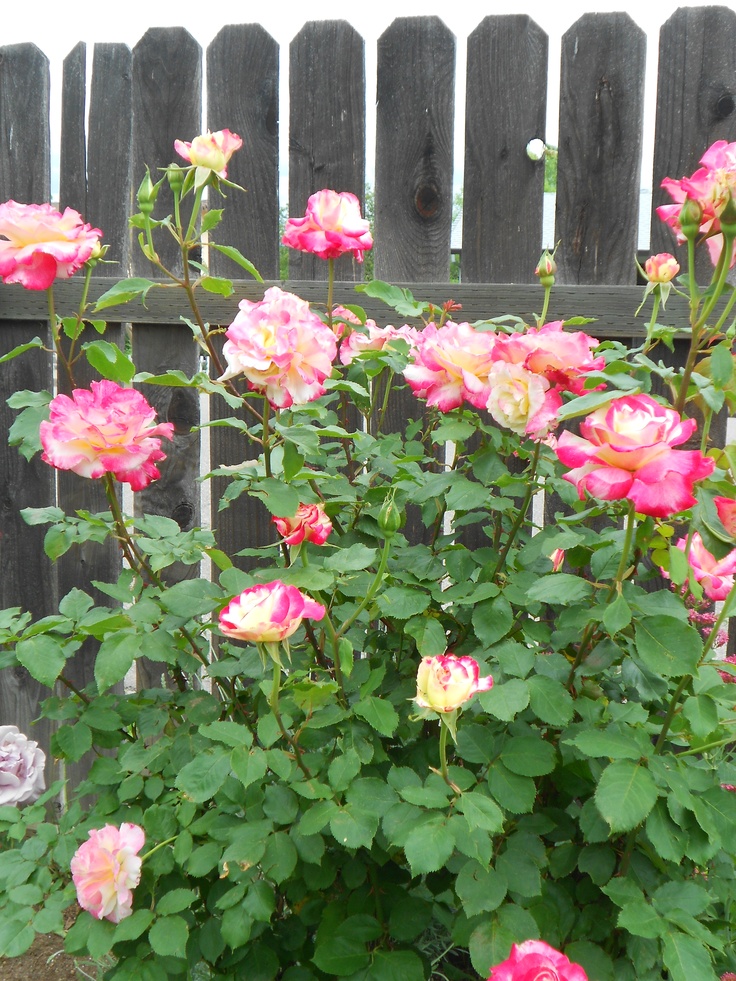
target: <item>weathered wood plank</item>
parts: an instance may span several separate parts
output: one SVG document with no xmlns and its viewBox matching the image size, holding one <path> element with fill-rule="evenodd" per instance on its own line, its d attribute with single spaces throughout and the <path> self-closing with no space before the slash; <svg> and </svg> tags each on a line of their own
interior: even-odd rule
<svg viewBox="0 0 736 981">
<path fill-rule="evenodd" d="M 43 552 L 44 527 L 27 527 L 20 515 L 21 508 L 46 506 L 53 503 L 54 471 L 37 456 L 28 463 L 7 441 L 9 428 L 17 415 L 5 402 L 14 391 L 51 389 L 50 359 L 42 352 L 32 351 L 3 365 L 0 388 L 0 608 L 20 606 L 37 618 L 51 614 L 56 608 L 57 597 L 55 572 Z M 50 186 L 49 111 L 49 71 L 47 58 L 33 44 L 0 47 L 0 200 L 13 199 L 27 204 L 48 202 Z M 38 715 L 39 702 L 49 691 L 33 680 L 25 669 L 6 669 L 0 675 L 0 718 L 38 741 L 48 754 L 52 727 L 47 720 L 31 726 Z M 31 322 L 5 322 L 0 333 L 0 354 L 7 352 L 39 335 L 49 344 L 44 311 Z M 27 292 L 20 286 L 3 286 L 8 296 Z M 54 779 L 53 768 L 49 765 L 47 779 Z"/>
<path fill-rule="evenodd" d="M 455 46 L 455 37 L 438 17 L 398 18 L 378 39 L 378 55 L 375 220 L 376 253 L 375 266 L 377 278 L 390 280 L 437 281 L 449 279 L 452 196 Z"/>
<path fill-rule="evenodd" d="M 86 45 L 80 41 L 66 57 L 63 64 L 60 175 L 60 210 L 70 207 L 86 217 L 87 178 L 85 124 L 86 82 Z"/>
<path fill-rule="evenodd" d="M 363 39 L 345 20 L 308 22 L 290 43 L 289 92 L 290 96 L 289 151 L 289 215 L 296 217 L 304 214 L 308 198 L 317 191 L 326 188 L 355 194 L 363 205 L 365 180 L 365 72 Z M 326 279 L 328 262 L 306 253 L 290 249 L 289 276 L 295 279 Z M 335 261 L 336 277 L 345 280 L 362 278 L 362 267 L 348 254 Z"/>
<path fill-rule="evenodd" d="M 201 115 L 202 51 L 195 41 L 183 28 L 150 29 L 133 50 L 133 186 L 137 188 L 148 164 L 155 181 L 159 172 L 177 157 L 172 144 L 176 138 L 189 141 L 202 131 Z M 136 495 L 135 513 L 161 514 L 174 519 L 184 531 L 200 523 L 199 487 L 196 481 L 200 470 L 199 433 L 190 431 L 199 423 L 199 398 L 193 390 L 143 386 L 145 396 L 155 408 L 159 420 L 172 422 L 175 427 L 174 439 L 162 446 L 167 455 L 160 465 L 161 479 Z M 176 368 L 191 375 L 199 366 L 199 354 L 189 329 L 177 324 L 178 316 L 170 318 L 175 324 L 146 324 L 133 330 L 133 356 L 139 370 L 158 373 Z M 182 272 L 183 263 L 172 235 L 158 234 L 155 246 L 163 263 L 172 270 Z M 162 666 L 138 661 L 138 678 L 140 687 L 160 684 Z M 150 276 L 153 268 L 136 248 L 130 256 L 133 274 Z M 174 581 L 197 574 L 197 567 L 177 565 L 166 571 L 167 581 Z M 165 184 L 159 194 L 155 217 L 170 213 L 172 197 Z M 182 292 L 178 312 L 191 317 Z M 188 205 L 183 208 L 183 221 L 188 213 Z"/>
<path fill-rule="evenodd" d="M 557 255 L 560 283 L 626 284 L 636 282 L 635 256 L 637 241 L 646 36 L 626 14 L 586 14 L 566 32 L 562 40 L 558 174 L 555 240 L 562 240 Z"/>
<path fill-rule="evenodd" d="M 725 7 L 709 6 L 705 7 L 681 7 L 665 23 L 660 32 L 657 100 L 654 147 L 651 251 L 655 253 L 665 251 L 678 255 L 682 263 L 687 251 L 677 249 L 673 233 L 656 215 L 656 206 L 671 203 L 672 199 L 660 186 L 664 177 L 678 179 L 694 172 L 703 153 L 716 140 L 736 141 L 736 11 Z M 709 261 L 704 259 L 702 272 L 709 276 Z"/>
<path fill-rule="evenodd" d="M 530 139 L 545 136 L 548 41 L 546 34 L 526 15 L 486 17 L 468 38 L 465 128 L 465 161 L 463 195 L 463 241 L 460 276 L 464 282 L 534 282 L 534 269 L 541 253 L 544 180 L 544 163 L 530 161 L 525 148 Z"/>
<path fill-rule="evenodd" d="M 555 285 L 548 315 L 549 320 L 563 319 L 576 315 L 595 317 L 597 321 L 583 328 L 590 334 L 612 338 L 643 337 L 646 333 L 646 310 L 637 318 L 635 313 L 642 300 L 642 286 L 576 285 Z M 542 303 L 542 291 L 524 284 L 486 284 L 427 282 L 397 282 L 396 286 L 409 289 L 416 297 L 440 305 L 450 297 L 462 304 L 462 316 L 470 322 L 496 317 L 511 313 L 531 324 Z M 259 300 L 267 288 L 275 284 L 299 295 L 310 302 L 318 303 L 324 300 L 324 283 L 299 281 L 268 281 L 261 285 L 251 280 L 234 280 L 234 294 L 229 298 L 208 294 L 200 295 L 200 307 L 203 315 L 211 325 L 228 325 L 236 315 L 240 299 Z M 178 291 L 153 289 L 147 296 L 145 309 L 139 302 L 118 309 L 124 310 L 126 319 L 136 324 L 174 322 L 185 311 Z M 38 320 L 45 312 L 45 296 L 0 284 L 0 325 L 7 320 Z M 363 294 L 355 294 L 353 282 L 336 282 L 335 287 L 335 303 L 359 303 L 378 324 L 412 322 L 410 318 L 400 318 L 384 304 Z M 666 307 L 666 322 L 679 329 L 688 328 L 688 307 L 682 299 L 673 294 Z M 79 295 L 81 284 L 78 279 L 58 283 L 55 288 L 58 304 L 66 309 L 72 307 Z M 93 276 L 89 296 L 97 298 L 110 287 L 108 281 Z"/>
<path fill-rule="evenodd" d="M 217 36 L 207 51 L 208 124 L 211 131 L 227 128 L 243 136 L 244 148 L 233 156 L 227 176 L 246 189 L 246 193 L 230 189 L 225 203 L 214 200 L 213 207 L 224 207 L 224 218 L 212 235 L 217 242 L 236 245 L 255 265 L 264 277 L 273 278 L 279 276 L 278 207 L 278 93 L 279 61 L 278 44 L 258 25 L 226 26 Z M 211 500 L 211 524 L 220 541 L 232 552 L 274 541 L 274 532 L 263 503 L 243 495 L 222 511 L 218 510 L 219 500 L 227 484 L 225 477 L 210 480 Z M 241 433 L 225 426 L 209 429 L 211 468 L 234 465 L 257 455 L 257 447 Z M 237 267 L 221 253 L 210 250 L 210 268 L 214 274 L 230 277 L 237 273 Z M 221 399 L 210 398 L 210 419 L 233 414 Z M 254 565 L 252 559 L 236 557 L 234 561 L 243 569 Z M 221 334 L 216 345 L 219 355 L 224 340 Z M 220 366 L 213 366 L 213 375 L 218 376 Z"/>
</svg>

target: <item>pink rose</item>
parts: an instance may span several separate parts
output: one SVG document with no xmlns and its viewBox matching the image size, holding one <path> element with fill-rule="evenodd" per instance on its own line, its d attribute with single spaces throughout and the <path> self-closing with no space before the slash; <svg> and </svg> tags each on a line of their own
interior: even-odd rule
<svg viewBox="0 0 736 981">
<path fill-rule="evenodd" d="M 489 394 L 487 404 L 488 411 L 496 423 L 516 433 L 534 438 L 540 438 L 546 435 L 550 427 L 554 425 L 558 411 L 562 404 L 562 398 L 556 390 L 550 388 L 550 383 L 544 376 L 530 371 L 518 364 L 496 361 L 488 373 Z"/>
<path fill-rule="evenodd" d="M 688 558 L 688 562 L 696 581 L 700 582 L 707 597 L 713 601 L 724 600 L 728 595 L 734 584 L 734 573 L 736 573 L 736 548 L 727 554 L 723 559 L 717 560 L 705 546 L 699 533 L 695 531 L 692 536 Z M 684 552 L 688 538 L 681 538 L 676 543 L 676 547 Z"/>
<path fill-rule="evenodd" d="M 418 334 L 411 355 L 412 361 L 404 370 L 404 375 L 415 396 L 427 400 L 428 405 L 435 405 L 443 412 L 459 407 L 465 399 L 477 408 L 485 408 L 490 394 L 488 375 L 492 364 L 496 334 L 477 330 L 468 323 L 456 323 L 449 321 L 439 328 L 430 323 Z"/>
<path fill-rule="evenodd" d="M 287 585 L 280 581 L 248 587 L 220 612 L 219 625 L 223 633 L 236 639 L 257 643 L 278 642 L 290 637 L 299 627 L 304 617 L 321 621 L 325 614 L 325 608 L 292 585 Z"/>
<path fill-rule="evenodd" d="M 264 393 L 273 406 L 282 408 L 310 402 L 325 393 L 324 382 L 331 373 L 338 346 L 334 334 L 310 309 L 308 303 L 295 295 L 273 286 L 265 292 L 264 299 L 258 302 L 242 300 L 239 305 L 240 311 L 228 329 L 223 351 L 228 366 L 220 382 L 242 373 L 248 379 L 251 389 Z"/>
<path fill-rule="evenodd" d="M 720 677 L 724 683 L 736 683 L 736 675 L 730 672 L 717 669 Z M 725 662 L 736 665 L 736 655 L 729 655 L 722 658 Z"/>
<path fill-rule="evenodd" d="M 424 657 L 420 663 L 417 674 L 417 694 L 414 700 L 420 707 L 439 713 L 450 713 L 459 708 L 477 692 L 490 690 L 494 684 L 491 676 L 479 680 L 479 665 L 473 658 L 468 656 L 458 657 L 451 654 L 445 654 L 432 657 Z"/>
<path fill-rule="evenodd" d="M 562 477 L 575 485 L 582 501 L 586 492 L 603 500 L 630 499 L 639 513 L 660 517 L 667 517 L 694 506 L 693 483 L 712 474 L 715 462 L 698 451 L 681 451 L 671 448 L 686 441 L 696 429 L 696 420 L 681 420 L 678 413 L 661 405 L 648 395 L 622 396 L 594 412 L 580 425 L 581 437 L 566 431 L 561 434 L 555 451 L 562 464 L 575 468 Z"/>
<path fill-rule="evenodd" d="M 0 806 L 36 801 L 45 788 L 44 770 L 46 758 L 44 753 L 38 746 L 37 742 L 30 740 L 13 725 L 1 725 L 0 730 Z"/>
<path fill-rule="evenodd" d="M 91 391 L 76 388 L 69 397 L 63 394 L 57 395 L 50 404 L 50 419 L 40 424 L 40 436 L 44 451 L 42 459 L 58 469 L 71 470 L 84 477 L 97 478 L 109 472 L 120 481 L 129 484 L 135 492 L 146 487 L 161 475 L 154 463 L 166 457 L 160 448 L 160 436 L 171 440 L 174 428 L 172 423 L 155 424 L 155 412 L 141 393 L 131 388 L 124 388 L 109 380 L 91 381 Z"/>
<path fill-rule="evenodd" d="M 226 129 L 212 133 L 207 132 L 194 138 L 191 143 L 178 140 L 174 140 L 174 147 L 177 153 L 198 170 L 194 181 L 198 186 L 204 183 L 211 172 L 222 178 L 227 178 L 227 165 L 233 153 L 242 147 L 242 138 Z"/>
<path fill-rule="evenodd" d="M 606 364 L 603 357 L 593 358 L 590 352 L 600 344 L 599 340 L 580 331 L 565 331 L 561 321 L 547 323 L 540 328 L 529 328 L 523 332 L 498 336 L 494 352 L 494 360 L 519 364 L 528 370 L 545 377 L 556 390 L 582 394 L 585 390 L 585 374 L 589 371 L 601 369 Z"/>
<path fill-rule="evenodd" d="M 70 867 L 80 906 L 100 921 L 103 917 L 115 924 L 132 914 L 133 890 L 140 881 L 142 861 L 138 854 L 145 842 L 144 831 L 136 824 L 122 823 L 119 829 L 111 824 L 89 832 L 89 839 L 80 846 L 72 858 Z"/>
<path fill-rule="evenodd" d="M 492 967 L 488 981 L 588 981 L 586 973 L 581 966 L 573 963 L 564 955 L 541 940 L 528 940 L 520 944 L 512 944 L 510 956 L 499 965 Z"/>
<path fill-rule="evenodd" d="M 67 207 L 62 215 L 48 204 L 28 205 L 9 200 L 0 206 L 0 270 L 0 278 L 7 283 L 21 283 L 26 289 L 45 290 L 56 280 L 69 278 L 88 260 L 99 246 L 101 231 L 84 222 L 78 212 Z"/>
<path fill-rule="evenodd" d="M 736 538 L 736 500 L 724 497 L 715 497 L 714 502 L 718 516 L 726 531 L 731 537 Z"/>
<path fill-rule="evenodd" d="M 550 553 L 549 558 L 552 563 L 552 572 L 558 572 L 563 567 L 565 559 L 565 550 L 560 548 L 556 548 Z"/>
<path fill-rule="evenodd" d="M 680 213 L 686 200 L 694 201 L 702 212 L 699 225 L 700 234 L 708 236 L 706 240 L 711 261 L 715 265 L 718 261 L 724 242 L 720 227 L 720 217 L 736 188 L 736 144 L 720 140 L 711 145 L 700 160 L 702 166 L 693 174 L 680 180 L 665 178 L 661 185 L 671 196 L 675 204 L 661 206 L 656 209 L 659 217 L 675 231 L 679 242 L 685 241 L 680 221 Z M 735 253 L 729 258 L 730 266 L 734 264 Z"/>
<path fill-rule="evenodd" d="M 363 262 L 363 252 L 371 249 L 373 244 L 368 221 L 361 217 L 359 199 L 349 191 L 340 193 L 325 188 L 309 198 L 304 218 L 287 218 L 282 243 L 295 249 L 314 254 L 324 259 L 333 259 L 351 251 L 358 262 Z"/>
<path fill-rule="evenodd" d="M 373 320 L 367 320 L 365 326 L 368 331 L 367 335 L 354 329 L 342 342 L 340 348 L 340 359 L 342 364 L 346 365 L 351 363 L 355 357 L 365 351 L 380 351 L 391 347 L 391 342 L 397 339 L 403 339 L 409 344 L 410 348 L 416 343 L 419 333 L 415 328 L 405 325 L 399 328 L 391 326 L 380 328 Z"/>
<path fill-rule="evenodd" d="M 297 545 L 304 541 L 311 542 L 318 545 L 324 544 L 332 530 L 332 524 L 321 505 L 301 503 L 298 507 L 295 515 L 289 518 L 279 517 L 273 517 L 272 520 L 286 545 Z"/>
<path fill-rule="evenodd" d="M 652 256 L 645 261 L 645 271 L 650 283 L 667 284 L 677 275 L 680 270 L 680 266 L 675 257 L 668 253 L 662 253 Z"/>
</svg>

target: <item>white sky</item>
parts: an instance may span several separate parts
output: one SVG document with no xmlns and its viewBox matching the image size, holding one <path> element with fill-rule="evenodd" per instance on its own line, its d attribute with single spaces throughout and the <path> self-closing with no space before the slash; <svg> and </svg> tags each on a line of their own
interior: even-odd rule
<svg viewBox="0 0 736 981">
<path fill-rule="evenodd" d="M 463 0 L 371 0 L 350 4 L 329 0 L 317 0 L 315 19 L 343 18 L 349 20 L 366 40 L 366 76 L 368 113 L 367 178 L 372 181 L 374 148 L 370 108 L 375 87 L 375 42 L 396 16 L 438 15 L 457 37 L 456 186 L 461 182 L 466 38 L 486 14 L 510 13 L 530 15 L 549 36 L 549 76 L 547 140 L 555 144 L 557 131 L 560 38 L 585 12 L 625 11 L 648 34 L 645 128 L 651 139 L 644 146 L 642 186 L 651 186 L 651 165 L 657 52 L 659 27 L 682 5 L 672 0 L 644 3 L 639 0 L 518 0 L 514 5 L 480 4 Z M 153 5 L 149 0 L 126 0 L 119 6 L 108 3 L 89 3 L 81 7 L 78 19 L 49 0 L 34 3 L 5 2 L 0 20 L 0 45 L 33 41 L 50 57 L 52 70 L 52 147 L 58 144 L 61 64 L 65 56 L 80 39 L 88 43 L 88 58 L 94 42 L 126 42 L 132 47 L 149 27 L 184 26 L 205 48 L 224 24 L 257 21 L 285 48 L 304 24 L 309 6 L 301 0 L 277 0 L 270 4 L 231 2 L 202 4 L 201 0 L 179 0 L 175 3 Z M 282 159 L 286 159 L 288 111 L 285 97 L 287 90 L 287 57 L 281 56 L 282 81 L 281 124 Z M 723 4 L 736 9 L 736 0 Z M 46 8 L 53 13 L 44 17 Z"/>
</svg>

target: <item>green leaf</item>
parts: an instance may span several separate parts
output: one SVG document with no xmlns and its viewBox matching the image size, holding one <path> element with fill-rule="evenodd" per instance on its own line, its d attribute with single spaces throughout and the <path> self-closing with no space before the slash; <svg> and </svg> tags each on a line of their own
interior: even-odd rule
<svg viewBox="0 0 736 981">
<path fill-rule="evenodd" d="M 559 409 L 557 415 L 557 420 L 561 422 L 584 415 L 588 414 L 596 409 L 624 396 L 635 394 L 635 388 L 619 392 L 613 392 L 609 390 L 591 392 L 574 399 Z"/>
<path fill-rule="evenodd" d="M 344 977 L 351 975 L 367 966 L 369 962 L 369 955 L 364 941 L 360 937 L 350 933 L 350 924 L 356 917 L 349 917 L 335 932 L 325 931 L 325 935 L 318 941 L 313 958 L 314 964 L 329 976 Z"/>
<path fill-rule="evenodd" d="M 394 734 L 399 722 L 399 718 L 395 708 L 390 702 L 375 696 L 370 696 L 355 704 L 354 709 L 355 713 L 365 720 L 371 727 L 381 734 L 388 737 Z"/>
<path fill-rule="evenodd" d="M 670 981 L 692 981 L 696 978 L 700 981 L 717 981 L 717 977 L 713 969 L 711 956 L 703 944 L 693 938 L 678 932 L 671 932 L 664 935 L 663 948 L 663 957 L 664 965 L 669 973 Z"/>
<path fill-rule="evenodd" d="M 372 952 L 370 965 L 363 971 L 359 971 L 351 977 L 350 981 L 424 981 L 426 975 L 423 962 L 416 952 L 405 950 L 387 950 L 379 948 Z"/>
<path fill-rule="evenodd" d="M 628 604 L 622 594 L 618 594 L 615 599 L 607 604 L 603 616 L 603 623 L 610 636 L 612 637 L 621 630 L 626 628 L 631 621 L 631 611 Z"/>
<path fill-rule="evenodd" d="M 563 727 L 569 724 L 574 712 L 574 704 L 571 696 L 562 683 L 551 678 L 541 675 L 534 675 L 527 680 L 529 691 L 531 709 L 540 720 L 551 725 Z"/>
<path fill-rule="evenodd" d="M 629 831 L 641 823 L 649 815 L 657 800 L 657 788 L 651 775 L 645 767 L 627 760 L 621 760 L 609 764 L 601 775 L 595 794 L 595 803 L 600 813 L 614 833 Z"/>
<path fill-rule="evenodd" d="M 604 730 L 589 729 L 579 732 L 573 737 L 562 741 L 575 746 L 588 757 L 607 757 L 613 759 L 622 759 L 637 760 L 646 755 L 652 748 L 644 733 L 629 726 L 610 725 Z"/>
<path fill-rule="evenodd" d="M 589 978 L 593 978 L 597 981 L 614 981 L 614 967 L 609 955 L 596 944 L 586 940 L 579 940 L 565 945 L 565 954 L 571 962 L 581 965 L 585 970 Z"/>
<path fill-rule="evenodd" d="M 672 617 L 664 616 L 645 617 L 637 623 L 635 633 L 636 651 L 645 667 L 654 673 L 668 677 L 678 677 L 695 672 L 702 650 L 702 639 L 696 629 Z"/>
<path fill-rule="evenodd" d="M 503 815 L 500 809 L 490 798 L 478 791 L 462 793 L 457 803 L 458 809 L 465 815 L 471 827 L 478 827 L 495 834 L 503 829 Z"/>
<path fill-rule="evenodd" d="M 0 364 L 8 361 L 22 354 L 31 349 L 44 347 L 43 342 L 39 337 L 35 337 L 30 341 L 17 346 L 10 351 L 0 357 Z"/>
<path fill-rule="evenodd" d="M 513 772 L 523 776 L 541 776 L 554 771 L 557 755 L 554 745 L 535 735 L 522 735 L 510 738 L 504 745 L 500 755 L 501 760 L 506 767 Z"/>
<path fill-rule="evenodd" d="M 461 902 L 462 909 L 466 916 L 473 917 L 481 913 L 495 910 L 501 903 L 506 895 L 508 884 L 504 875 L 495 869 L 485 868 L 475 861 L 471 860 L 467 862 L 458 875 L 455 884 L 455 890 Z"/>
<path fill-rule="evenodd" d="M 273 478 L 264 477 L 254 484 L 251 490 L 252 495 L 261 499 L 272 515 L 279 517 L 289 517 L 295 515 L 300 502 L 299 494 L 293 487 L 280 480 Z"/>
<path fill-rule="evenodd" d="M 198 803 L 202 803 L 212 798 L 220 788 L 230 772 L 230 756 L 223 748 L 199 754 L 182 768 L 177 775 L 175 782 L 176 787 L 192 800 Z"/>
<path fill-rule="evenodd" d="M 505 809 L 514 814 L 524 814 L 532 811 L 536 797 L 536 785 L 532 778 L 514 773 L 505 767 L 499 759 L 489 768 L 488 777 L 489 790 L 494 799 Z"/>
<path fill-rule="evenodd" d="M 142 636 L 137 633 L 121 632 L 112 635 L 103 641 L 95 660 L 94 673 L 98 690 L 100 694 L 123 679 L 140 653 Z"/>
<path fill-rule="evenodd" d="M 717 705 L 709 695 L 704 694 L 687 697 L 682 708 L 682 713 L 689 723 L 693 735 L 700 738 L 706 737 L 718 727 L 719 722 Z"/>
<path fill-rule="evenodd" d="M 424 612 L 431 603 L 431 597 L 429 593 L 419 589 L 401 586 L 391 586 L 381 592 L 376 599 L 376 604 L 382 615 L 396 619 L 405 620 Z"/>
<path fill-rule="evenodd" d="M 363 293 L 371 297 L 379 299 L 383 302 L 392 307 L 403 317 L 421 317 L 427 304 L 418 303 L 408 289 L 400 288 L 379 280 L 373 280 L 368 282 L 359 283 L 355 285 L 356 292 Z"/>
<path fill-rule="evenodd" d="M 541 577 L 526 590 L 530 599 L 548 604 L 571 605 L 582 602 L 590 598 L 592 594 L 592 585 L 581 577 L 567 573 L 555 572 Z"/>
<path fill-rule="evenodd" d="M 211 740 L 222 743 L 231 747 L 248 747 L 252 745 L 253 737 L 248 728 L 244 725 L 234 721 L 222 720 L 199 726 L 199 732 Z"/>
<path fill-rule="evenodd" d="M 164 916 L 180 912 L 188 908 L 197 900 L 198 896 L 197 892 L 191 889 L 181 888 L 175 888 L 164 893 L 156 902 L 156 910 L 157 916 Z"/>
<path fill-rule="evenodd" d="M 95 312 L 117 305 L 126 303 L 139 296 L 144 301 L 150 289 L 158 284 L 154 282 L 143 278 L 135 277 L 117 283 L 103 294 L 98 300 L 94 308 Z"/>
<path fill-rule="evenodd" d="M 231 280 L 221 277 L 206 276 L 201 279 L 200 284 L 205 291 L 211 293 L 228 297 L 233 294 L 233 283 Z"/>
<path fill-rule="evenodd" d="M 528 683 L 519 679 L 510 679 L 502 684 L 496 685 L 489 691 L 481 693 L 478 697 L 483 709 L 497 719 L 507 722 L 512 721 L 518 713 L 522 711 L 528 706 L 530 699 L 530 693 Z"/>
<path fill-rule="evenodd" d="M 626 903 L 621 910 L 617 922 L 619 926 L 637 936 L 653 939 L 662 935 L 668 928 L 666 923 L 653 908 L 649 903 L 642 899 Z"/>
<path fill-rule="evenodd" d="M 236 247 L 222 245 L 212 242 L 208 246 L 215 249 L 225 255 L 241 267 L 260 283 L 264 281 L 254 265 L 247 259 L 242 254 Z"/>
<path fill-rule="evenodd" d="M 378 818 L 373 814 L 368 813 L 348 803 L 345 807 L 339 808 L 330 820 L 330 829 L 335 840 L 349 849 L 356 849 L 361 847 L 370 848 L 378 827 Z"/>
<path fill-rule="evenodd" d="M 83 350 L 90 365 L 98 371 L 103 378 L 112 380 L 125 386 L 132 380 L 135 374 L 135 366 L 123 351 L 115 345 L 103 340 L 96 340 L 82 345 Z"/>
<path fill-rule="evenodd" d="M 128 917 L 119 922 L 116 927 L 113 939 L 113 943 L 138 939 L 149 927 L 153 919 L 153 914 L 151 910 L 144 909 L 140 909 L 135 911 Z"/>
<path fill-rule="evenodd" d="M 25 408 L 15 419 L 8 432 L 8 441 L 9 445 L 18 447 L 21 454 L 28 461 L 43 448 L 40 441 L 40 423 L 49 418 L 48 402 L 40 407 L 36 406 Z"/>
<path fill-rule="evenodd" d="M 525 940 L 539 938 L 539 928 L 529 911 L 515 904 L 507 903 L 490 916 L 483 919 L 470 936 L 469 949 L 472 964 L 476 972 L 484 978 L 488 976 L 491 966 L 499 964 L 509 956 L 511 943 L 521 943 Z"/>
<path fill-rule="evenodd" d="M 186 922 L 181 916 L 169 916 L 159 917 L 149 931 L 148 937 L 152 950 L 160 956 L 172 956 L 182 958 L 186 956 L 186 947 L 189 934 L 189 929 Z"/>
<path fill-rule="evenodd" d="M 66 660 L 64 649 L 60 643 L 51 636 L 43 634 L 19 641 L 16 646 L 16 656 L 19 663 L 27 669 L 32 678 L 51 689 L 64 667 Z"/>
<path fill-rule="evenodd" d="M 344 572 L 364 570 L 374 563 L 378 553 L 376 549 L 357 543 L 345 549 L 341 549 L 330 556 L 325 561 L 325 568 L 331 569 L 337 572 Z"/>
<path fill-rule="evenodd" d="M 480 641 L 486 647 L 490 647 L 504 637 L 513 626 L 514 616 L 511 606 L 504 596 L 501 595 L 478 603 L 474 608 L 472 616 L 473 626 Z"/>
<path fill-rule="evenodd" d="M 446 818 L 440 815 L 435 815 L 418 827 L 409 832 L 404 847 L 407 860 L 410 865 L 413 876 L 434 872 L 444 867 L 454 851 L 454 835 L 448 827 Z"/>
</svg>

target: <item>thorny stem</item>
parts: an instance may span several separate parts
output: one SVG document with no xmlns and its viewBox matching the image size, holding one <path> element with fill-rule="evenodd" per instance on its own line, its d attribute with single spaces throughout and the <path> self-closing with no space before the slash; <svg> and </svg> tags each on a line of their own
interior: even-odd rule
<svg viewBox="0 0 736 981">
<path fill-rule="evenodd" d="M 294 754 L 295 761 L 305 776 L 307 780 L 312 780 L 312 775 L 304 763 L 301 757 L 301 752 L 296 742 L 289 734 L 284 726 L 279 710 L 279 697 L 281 674 L 281 667 L 279 663 L 274 660 L 274 672 L 272 690 L 269 700 L 269 704 L 277 723 L 282 736 L 291 748 Z"/>
<path fill-rule="evenodd" d="M 158 843 L 152 847 L 149 851 L 142 856 L 141 860 L 144 862 L 157 851 L 162 848 L 168 845 L 177 840 L 178 834 Z"/>
<path fill-rule="evenodd" d="M 502 570 L 509 552 L 526 518 L 527 512 L 534 492 L 536 471 L 539 459 L 541 442 L 537 439 L 529 470 L 529 474 L 524 498 L 508 536 L 499 556 L 492 578 L 495 580 Z"/>
<path fill-rule="evenodd" d="M 447 725 L 440 719 L 440 726 L 439 752 L 440 764 L 440 771 L 442 777 L 448 785 L 451 785 L 448 772 L 447 761 L 447 739 L 449 730 Z"/>
<path fill-rule="evenodd" d="M 544 290 L 545 289 L 543 305 L 539 320 L 539 326 L 544 325 L 548 310 L 551 294 L 552 286 L 545 286 Z"/>
</svg>

